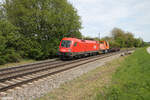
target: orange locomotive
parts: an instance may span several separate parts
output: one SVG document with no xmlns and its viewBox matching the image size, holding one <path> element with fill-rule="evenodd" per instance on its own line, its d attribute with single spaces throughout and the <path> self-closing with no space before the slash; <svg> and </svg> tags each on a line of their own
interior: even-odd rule
<svg viewBox="0 0 150 100">
<path fill-rule="evenodd" d="M 89 40 L 83 40 L 75 38 L 63 38 L 60 43 L 59 49 L 59 53 L 58 53 L 61 58 L 69 58 L 67 57 L 71 58 L 76 57 L 86 56 L 99 54 L 101 50 L 103 53 L 107 53 L 109 50 L 109 46 L 108 42 L 104 41 L 100 41 L 99 43 L 99 41 Z"/>
<path fill-rule="evenodd" d="M 100 50 L 102 53 L 106 53 L 109 52 L 110 46 L 109 48 L 109 43 L 106 41 L 101 41 L 99 42 L 100 46 Z"/>
</svg>

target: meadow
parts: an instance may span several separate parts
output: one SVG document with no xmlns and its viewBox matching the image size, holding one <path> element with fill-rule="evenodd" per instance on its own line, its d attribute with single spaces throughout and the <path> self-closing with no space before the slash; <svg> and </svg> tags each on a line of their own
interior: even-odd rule
<svg viewBox="0 0 150 100">
<path fill-rule="evenodd" d="M 136 50 L 132 55 L 126 58 L 125 59 L 118 68 L 112 77 L 112 82 L 110 86 L 108 87 L 103 88 L 103 92 L 99 93 L 97 93 L 95 100 L 149 100 L 150 98 L 150 54 L 147 53 L 146 48 L 143 48 Z"/>
</svg>

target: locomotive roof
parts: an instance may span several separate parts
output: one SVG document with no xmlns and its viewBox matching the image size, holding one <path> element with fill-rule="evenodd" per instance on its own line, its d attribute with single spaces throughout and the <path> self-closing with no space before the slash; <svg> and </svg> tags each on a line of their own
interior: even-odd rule
<svg viewBox="0 0 150 100">
<path fill-rule="evenodd" d="M 74 38 L 63 38 L 63 40 L 70 40 L 80 42 L 84 42 L 93 43 L 94 41 L 94 43 L 99 41 L 91 40 L 85 40 Z"/>
</svg>

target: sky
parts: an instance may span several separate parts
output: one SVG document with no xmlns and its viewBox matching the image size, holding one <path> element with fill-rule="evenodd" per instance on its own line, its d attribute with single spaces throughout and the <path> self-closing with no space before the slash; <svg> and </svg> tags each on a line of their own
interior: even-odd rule
<svg viewBox="0 0 150 100">
<path fill-rule="evenodd" d="M 115 27 L 120 28 L 125 31 L 128 32 L 132 32 L 136 38 L 137 38 L 141 37 L 143 40 L 147 42 L 150 41 L 150 0 L 67 0 L 74 6 L 78 12 L 79 16 L 81 16 L 82 27 L 81 32 L 84 36 L 97 37 L 99 32 L 101 37 L 107 36 L 110 36 L 111 30 Z"/>
<path fill-rule="evenodd" d="M 98 36 L 99 32 L 101 37 L 107 36 L 110 36 L 111 30 L 116 27 L 121 29 L 127 32 L 132 32 L 136 38 L 137 38 L 141 37 L 144 41 L 149 42 L 150 40 L 150 0 L 67 0 L 74 6 L 78 12 L 79 16 L 81 17 L 82 27 L 81 31 L 82 35 L 87 36 L 94 37 L 98 37 L 99 35 Z M 0 0 L 1 3 L 2 0 Z"/>
</svg>

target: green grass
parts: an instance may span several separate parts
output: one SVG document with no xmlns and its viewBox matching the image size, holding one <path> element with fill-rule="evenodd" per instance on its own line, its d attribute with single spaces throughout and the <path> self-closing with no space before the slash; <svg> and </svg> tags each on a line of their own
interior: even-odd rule
<svg viewBox="0 0 150 100">
<path fill-rule="evenodd" d="M 149 100 L 150 98 L 150 54 L 147 53 L 146 48 L 142 48 L 137 50 L 130 56 L 125 59 L 115 73 L 112 78 L 112 83 L 109 87 L 105 88 L 103 88 L 103 92 L 97 94 L 95 98 L 95 100 Z"/>
</svg>

